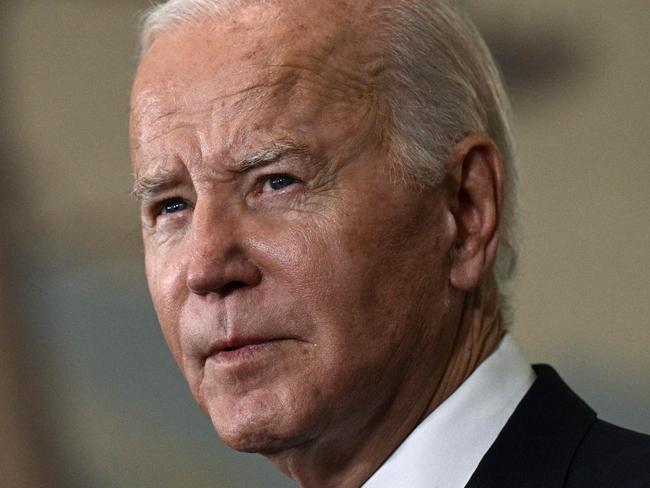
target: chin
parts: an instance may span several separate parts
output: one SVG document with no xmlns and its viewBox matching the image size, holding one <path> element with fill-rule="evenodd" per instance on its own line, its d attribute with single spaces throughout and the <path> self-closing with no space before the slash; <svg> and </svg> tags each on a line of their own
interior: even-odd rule
<svg viewBox="0 0 650 488">
<path fill-rule="evenodd" d="M 217 433 L 224 442 L 231 448 L 241 452 L 265 454 L 273 454 L 297 446 L 312 437 L 308 434 L 315 431 L 308 420 L 309 416 L 296 409 L 294 405 L 279 401 L 277 397 L 267 391 L 247 395 L 243 398 L 210 402 L 208 406 L 208 414 Z"/>
<path fill-rule="evenodd" d="M 214 425 L 221 439 L 231 448 L 240 452 L 261 454 L 266 455 L 274 454 L 290 448 L 292 444 L 284 438 L 278 438 L 273 433 L 256 431 L 232 431 L 222 432 L 219 426 Z"/>
</svg>

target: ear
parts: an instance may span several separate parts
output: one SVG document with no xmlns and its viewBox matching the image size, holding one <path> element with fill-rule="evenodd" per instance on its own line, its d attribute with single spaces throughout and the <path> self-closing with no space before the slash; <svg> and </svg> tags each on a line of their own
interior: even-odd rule
<svg viewBox="0 0 650 488">
<path fill-rule="evenodd" d="M 498 229 L 503 199 L 503 170 L 500 154 L 493 141 L 486 134 L 470 135 L 455 146 L 446 167 L 450 193 L 449 209 L 455 222 L 457 233 L 451 268 L 450 279 L 452 286 L 460 290 L 469 291 L 477 287 L 495 260 L 498 243 Z"/>
</svg>

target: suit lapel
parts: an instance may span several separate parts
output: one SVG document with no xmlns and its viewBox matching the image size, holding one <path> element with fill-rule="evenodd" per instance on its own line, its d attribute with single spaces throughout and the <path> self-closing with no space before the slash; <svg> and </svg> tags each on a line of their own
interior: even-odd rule
<svg viewBox="0 0 650 488">
<path fill-rule="evenodd" d="M 569 388 L 549 365 L 534 365 L 537 378 L 491 447 L 481 461 L 466 488 L 559 488 L 563 486 L 575 452 L 587 430 L 596 419 L 596 413 L 574 393 Z"/>
</svg>

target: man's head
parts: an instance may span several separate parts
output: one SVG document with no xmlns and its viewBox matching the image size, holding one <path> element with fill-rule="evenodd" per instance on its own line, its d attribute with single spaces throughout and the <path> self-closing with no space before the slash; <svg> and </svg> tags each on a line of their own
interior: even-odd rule
<svg viewBox="0 0 650 488">
<path fill-rule="evenodd" d="M 145 25 L 144 48 L 132 95 L 131 137 L 137 194 L 141 200 L 147 276 L 164 335 L 199 404 L 209 414 L 218 433 L 235 449 L 265 453 L 292 473 L 296 452 L 322 455 L 324 446 L 353 445 L 372 432 L 401 437 L 441 400 L 459 342 L 475 319 L 499 314 L 492 274 L 503 210 L 505 176 L 498 147 L 509 162 L 509 137 L 500 85 L 493 66 L 476 36 L 445 7 L 432 2 L 407 6 L 392 2 L 175 0 L 153 13 Z M 332 464 L 345 462 L 330 449 Z"/>
</svg>

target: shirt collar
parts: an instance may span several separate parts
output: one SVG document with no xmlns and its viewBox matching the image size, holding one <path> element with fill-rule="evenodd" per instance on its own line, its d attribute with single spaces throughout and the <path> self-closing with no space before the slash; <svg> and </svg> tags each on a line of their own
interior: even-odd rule
<svg viewBox="0 0 650 488">
<path fill-rule="evenodd" d="M 497 348 L 470 376 L 460 387 L 423 421 L 413 431 L 362 488 L 394 488 L 398 487 L 419 488 L 447 488 L 464 487 L 505 424 L 534 381 L 535 373 L 522 355 L 518 346 L 511 334 L 506 334 Z"/>
</svg>

